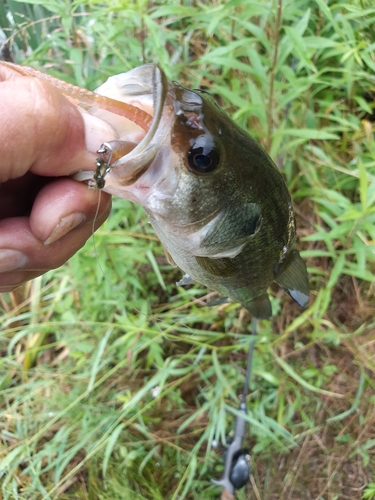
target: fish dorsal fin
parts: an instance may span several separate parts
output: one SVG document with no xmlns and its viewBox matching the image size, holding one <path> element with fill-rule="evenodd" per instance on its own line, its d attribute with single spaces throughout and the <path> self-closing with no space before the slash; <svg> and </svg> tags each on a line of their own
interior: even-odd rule
<svg viewBox="0 0 375 500">
<path fill-rule="evenodd" d="M 269 298 L 267 294 L 263 294 L 246 303 L 242 301 L 242 305 L 256 318 L 261 319 L 269 319 L 272 315 L 272 309 L 271 304 Z"/>
<path fill-rule="evenodd" d="M 222 277 L 228 277 L 232 275 L 236 270 L 233 260 L 229 258 L 213 259 L 207 257 L 203 257 L 197 256 L 196 259 L 197 263 L 206 271 L 211 274 L 215 276 Z"/>
<path fill-rule="evenodd" d="M 302 307 L 306 305 L 309 299 L 309 293 L 310 295 L 308 276 L 306 266 L 297 250 L 293 250 L 279 268 L 281 269 L 276 273 L 275 282 L 281 287 Z"/>
</svg>

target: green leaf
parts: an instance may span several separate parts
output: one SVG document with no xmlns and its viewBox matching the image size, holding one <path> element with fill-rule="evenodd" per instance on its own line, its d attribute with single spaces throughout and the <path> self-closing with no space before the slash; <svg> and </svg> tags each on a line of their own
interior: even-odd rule
<svg viewBox="0 0 375 500">
<path fill-rule="evenodd" d="M 146 254 L 157 277 L 159 283 L 163 290 L 167 289 L 161 273 L 160 270 L 159 266 L 151 250 L 146 250 Z"/>
<path fill-rule="evenodd" d="M 87 388 L 87 392 L 91 391 L 94 385 L 96 376 L 100 368 L 100 365 L 103 359 L 103 355 L 110 336 L 113 332 L 113 328 L 109 328 L 104 335 L 100 341 L 96 352 L 93 357 L 92 370 L 91 369 L 90 379 Z"/>
<path fill-rule="evenodd" d="M 371 115 L 373 113 L 373 109 L 372 108 L 367 101 L 364 100 L 363 97 L 359 96 L 355 96 L 354 98 L 355 100 L 362 110 Z"/>
<path fill-rule="evenodd" d="M 285 27 L 285 31 L 289 38 L 291 42 L 293 47 L 293 51 L 300 61 L 304 63 L 304 66 L 310 69 L 315 73 L 317 72 L 317 69 L 313 63 L 309 54 L 307 45 L 305 43 L 303 38 L 295 28 L 289 27 Z"/>
<path fill-rule="evenodd" d="M 359 175 L 359 191 L 362 208 L 362 211 L 365 212 L 367 207 L 367 194 L 368 182 L 366 170 L 361 160 L 361 158 L 358 163 Z"/>
<path fill-rule="evenodd" d="M 328 396 L 338 398 L 342 398 L 345 397 L 341 394 L 336 393 L 322 389 L 316 387 L 310 384 L 297 374 L 291 366 L 281 358 L 276 355 L 272 349 L 270 349 L 271 354 L 272 354 L 276 361 L 287 374 L 304 388 L 310 391 L 319 393 Z"/>
<path fill-rule="evenodd" d="M 311 140 L 339 140 L 339 135 L 335 134 L 322 130 L 308 129 L 285 129 L 280 132 L 283 136 L 287 136 L 298 137 Z"/>
<path fill-rule="evenodd" d="M 115 447 L 118 442 L 119 437 L 125 426 L 125 424 L 123 423 L 117 426 L 111 434 L 108 440 L 105 448 L 103 461 L 102 464 L 102 472 L 104 478 L 107 474 L 109 461 Z"/>
</svg>

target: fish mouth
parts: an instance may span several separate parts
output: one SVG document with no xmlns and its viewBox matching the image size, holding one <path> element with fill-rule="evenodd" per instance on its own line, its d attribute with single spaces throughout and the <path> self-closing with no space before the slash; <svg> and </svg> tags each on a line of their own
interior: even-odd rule
<svg viewBox="0 0 375 500">
<path fill-rule="evenodd" d="M 117 132 L 120 139 L 103 144 L 98 152 L 106 151 L 105 155 L 98 158 L 98 161 L 105 164 L 105 183 L 96 186 L 111 194 L 115 194 L 123 197 L 122 191 L 124 187 L 132 185 L 142 176 L 154 159 L 163 140 L 170 129 L 165 122 L 171 111 L 171 106 L 167 105 L 167 98 L 170 86 L 164 73 L 156 64 L 147 64 L 111 77 L 94 92 L 99 94 L 134 106 L 134 111 L 141 110 L 149 114 L 152 118 L 148 130 L 144 130 L 129 118 L 125 118 L 114 113 L 95 107 L 90 109 L 89 113 L 110 123 Z M 74 176 L 75 180 L 88 181 L 90 185 L 95 185 L 97 171 L 93 172 L 82 171 Z"/>
</svg>

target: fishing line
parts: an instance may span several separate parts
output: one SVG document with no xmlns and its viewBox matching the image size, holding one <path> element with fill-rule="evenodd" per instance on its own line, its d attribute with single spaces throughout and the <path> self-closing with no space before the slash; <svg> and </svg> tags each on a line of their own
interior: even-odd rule
<svg viewBox="0 0 375 500">
<path fill-rule="evenodd" d="M 98 217 L 100 204 L 101 202 L 101 190 L 98 190 L 98 200 L 96 210 L 92 224 L 92 235 L 94 246 L 94 251 L 96 258 L 97 256 L 95 241 L 94 234 L 95 236 L 95 224 Z"/>
<path fill-rule="evenodd" d="M 95 224 L 98 217 L 101 199 L 101 191 L 105 184 L 105 177 L 110 170 L 116 166 L 116 162 L 111 164 L 112 155 L 113 153 L 111 145 L 108 143 L 104 143 L 97 152 L 99 156 L 96 160 L 96 169 L 94 172 L 92 180 L 88 182 L 89 188 L 94 189 L 98 191 L 98 201 L 92 225 L 92 238 L 95 257 L 100 270 L 105 281 L 109 284 L 112 289 L 126 304 L 130 305 L 130 301 L 126 299 L 106 276 L 103 268 L 99 260 L 95 238 Z M 132 306 L 133 310 L 140 315 L 142 315 L 148 319 L 148 315 L 142 312 L 133 305 Z M 119 279 L 123 279 L 113 267 L 113 270 Z M 154 320 L 156 326 L 158 321 Z M 158 330 L 162 333 L 160 329 Z"/>
<path fill-rule="evenodd" d="M 120 298 L 124 300 L 125 303 L 130 304 L 130 303 L 107 277 L 103 268 L 100 262 L 95 239 L 95 224 L 98 218 L 101 200 L 101 189 L 97 189 L 98 193 L 98 200 L 96 210 L 92 224 L 92 237 L 94 253 L 96 260 L 98 266 L 101 272 L 104 279 L 110 286 L 115 293 L 117 293 Z M 132 306 L 137 313 L 143 315 L 147 318 L 147 315 L 139 310 L 134 306 Z M 122 279 L 120 275 L 115 271 L 115 272 L 120 279 Z"/>
</svg>

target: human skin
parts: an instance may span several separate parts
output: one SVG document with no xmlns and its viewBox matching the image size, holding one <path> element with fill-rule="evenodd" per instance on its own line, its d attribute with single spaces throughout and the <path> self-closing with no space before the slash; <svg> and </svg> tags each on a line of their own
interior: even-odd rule
<svg viewBox="0 0 375 500">
<path fill-rule="evenodd" d="M 95 166 L 96 152 L 102 143 L 118 138 L 116 133 L 109 124 L 80 110 L 58 91 L 47 82 L 34 77 L 21 76 L 9 68 L 0 67 L 0 151 L 0 292 L 8 292 L 25 282 L 63 264 L 82 247 L 95 229 L 99 227 L 108 216 L 111 206 L 111 200 L 108 194 L 94 190 L 88 189 L 87 185 L 73 180 L 69 177 L 80 170 L 93 170 Z"/>
</svg>

